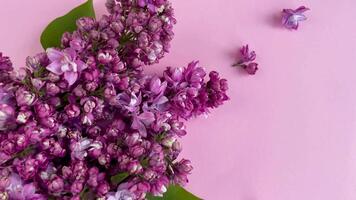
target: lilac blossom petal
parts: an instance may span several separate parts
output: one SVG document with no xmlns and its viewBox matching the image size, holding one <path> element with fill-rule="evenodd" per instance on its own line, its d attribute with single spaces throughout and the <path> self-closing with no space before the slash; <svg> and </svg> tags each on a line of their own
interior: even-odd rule
<svg viewBox="0 0 356 200">
<path fill-rule="evenodd" d="M 78 77 L 78 73 L 70 71 L 66 72 L 65 71 L 64 76 L 65 80 L 67 80 L 69 84 L 69 85 L 73 85 L 76 81 Z"/>
<path fill-rule="evenodd" d="M 46 69 L 53 73 L 57 75 L 61 75 L 63 73 L 61 69 L 61 64 L 56 61 L 53 62 L 45 68 L 48 68 Z"/>
</svg>

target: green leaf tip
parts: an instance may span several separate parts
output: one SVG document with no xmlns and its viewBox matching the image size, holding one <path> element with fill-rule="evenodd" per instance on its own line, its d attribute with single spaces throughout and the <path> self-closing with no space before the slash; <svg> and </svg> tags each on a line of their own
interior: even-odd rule
<svg viewBox="0 0 356 200">
<path fill-rule="evenodd" d="M 113 185 L 117 185 L 126 179 L 129 175 L 129 174 L 125 172 L 126 173 L 120 173 L 116 175 L 111 177 L 111 182 Z"/>
<path fill-rule="evenodd" d="M 82 4 L 75 8 L 65 15 L 54 20 L 46 27 L 41 36 L 40 40 L 42 45 L 44 49 L 46 49 L 50 47 L 60 47 L 62 35 L 66 32 L 72 32 L 77 29 L 76 23 L 77 19 L 81 18 L 82 17 L 90 17 L 95 18 L 95 13 L 93 4 L 93 0 L 87 0 L 86 2 Z"/>
</svg>

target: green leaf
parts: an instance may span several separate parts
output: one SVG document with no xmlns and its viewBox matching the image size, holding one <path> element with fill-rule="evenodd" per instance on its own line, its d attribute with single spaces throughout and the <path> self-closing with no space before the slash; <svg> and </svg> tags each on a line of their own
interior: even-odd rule
<svg viewBox="0 0 356 200">
<path fill-rule="evenodd" d="M 88 1 L 70 11 L 69 13 L 63 16 L 56 19 L 49 24 L 43 32 L 41 36 L 41 43 L 44 49 L 46 49 L 50 47 L 60 47 L 61 40 L 63 33 L 68 32 L 72 32 L 77 29 L 76 22 L 76 20 L 82 17 L 90 17 L 95 18 L 95 13 L 93 5 L 93 0 L 86 0 Z"/>
<path fill-rule="evenodd" d="M 168 189 L 168 190 L 164 195 L 163 197 L 154 197 L 149 195 L 147 198 L 149 200 L 202 200 L 202 199 L 195 196 L 181 187 L 176 185 L 171 185 Z"/>
<path fill-rule="evenodd" d="M 126 179 L 129 175 L 126 171 L 125 173 L 120 173 L 116 175 L 111 177 L 111 183 L 115 185 L 117 185 Z"/>
</svg>

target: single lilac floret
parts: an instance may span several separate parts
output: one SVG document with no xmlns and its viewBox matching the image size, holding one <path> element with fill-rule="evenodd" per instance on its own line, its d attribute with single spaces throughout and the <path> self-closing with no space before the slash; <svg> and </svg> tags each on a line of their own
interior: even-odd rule
<svg viewBox="0 0 356 200">
<path fill-rule="evenodd" d="M 47 55 L 51 63 L 45 68 L 56 75 L 60 75 L 64 74 L 64 79 L 68 82 L 69 86 L 73 85 L 77 80 L 79 76 L 80 72 L 87 68 L 87 65 L 77 57 L 77 55 L 74 49 L 68 48 L 61 51 L 58 50 L 53 48 L 49 48 L 48 50 L 47 48 Z"/>
<path fill-rule="evenodd" d="M 243 68 L 248 74 L 253 75 L 257 72 L 258 68 L 258 64 L 255 62 L 254 62 L 256 58 L 256 54 L 255 51 L 251 51 L 249 48 L 249 45 L 245 45 L 241 47 L 240 51 L 241 57 L 239 61 L 235 64 L 232 66 L 238 66 Z"/>
<path fill-rule="evenodd" d="M 282 25 L 288 29 L 292 29 L 297 30 L 301 21 L 304 21 L 308 18 L 303 13 L 311 9 L 304 6 L 300 6 L 300 7 L 294 10 L 292 9 L 283 9 L 282 14 Z"/>
</svg>

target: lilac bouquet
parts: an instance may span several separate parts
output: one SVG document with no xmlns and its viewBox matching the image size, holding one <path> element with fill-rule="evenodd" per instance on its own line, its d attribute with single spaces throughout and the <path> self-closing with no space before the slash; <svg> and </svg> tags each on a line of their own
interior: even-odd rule
<svg viewBox="0 0 356 200">
<path fill-rule="evenodd" d="M 191 173 L 192 167 L 190 160 L 177 158 L 183 149 L 178 139 L 186 135 L 184 121 L 196 116 L 208 113 L 210 109 L 218 107 L 228 100 L 227 92 L 228 88 L 227 81 L 214 71 L 208 73 L 194 61 L 183 68 L 167 68 L 162 75 L 147 76 L 143 70 L 144 66 L 156 63 L 168 52 L 173 35 L 173 26 L 176 22 L 171 5 L 167 0 L 108 0 L 106 4 L 109 14 L 104 16 L 99 20 L 89 17 L 76 18 L 76 29 L 72 32 L 65 32 L 59 40 L 60 46 L 51 46 L 45 51 L 27 59 L 27 68 L 15 71 L 9 58 L 0 53 L 0 200 L 80 199 L 121 200 L 163 199 L 198 199 L 178 186 L 184 186 L 188 181 L 187 176 Z M 176 196 L 165 195 L 173 189 Z M 88 1 L 85 6 L 92 5 L 92 1 Z"/>
</svg>

